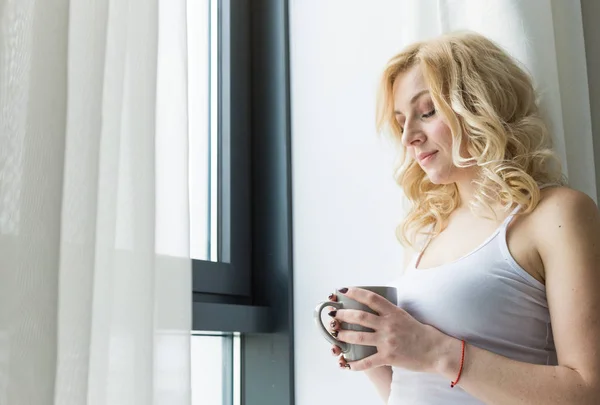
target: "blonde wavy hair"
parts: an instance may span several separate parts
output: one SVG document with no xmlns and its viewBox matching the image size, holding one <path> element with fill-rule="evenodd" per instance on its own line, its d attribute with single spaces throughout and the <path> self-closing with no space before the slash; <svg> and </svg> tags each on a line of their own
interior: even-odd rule
<svg viewBox="0 0 600 405">
<path fill-rule="evenodd" d="M 396 181 L 402 188 L 411 205 L 405 220 L 397 229 L 397 235 L 404 244 L 414 246 L 419 235 L 435 236 L 442 231 L 449 215 L 461 203 L 455 183 L 440 185 L 433 184 L 415 160 L 408 157 L 401 143 L 401 131 L 394 114 L 394 82 L 399 76 L 415 66 L 419 66 L 430 91 L 435 108 L 442 116 L 450 129 L 453 140 L 452 152 L 454 165 L 458 167 L 478 166 L 478 176 L 474 183 L 476 191 L 471 208 L 483 216 L 496 217 L 491 205 L 500 202 L 505 209 L 521 204 L 523 214 L 531 212 L 540 200 L 539 185 L 550 183 L 565 184 L 560 162 L 552 148 L 548 128 L 541 117 L 531 77 L 500 47 L 482 35 L 469 32 L 457 32 L 410 45 L 388 62 L 381 79 L 377 105 L 377 127 L 380 132 L 389 132 L 398 143 L 401 153 L 394 173 Z M 459 152 L 464 141 L 469 157 L 461 157 Z"/>
</svg>

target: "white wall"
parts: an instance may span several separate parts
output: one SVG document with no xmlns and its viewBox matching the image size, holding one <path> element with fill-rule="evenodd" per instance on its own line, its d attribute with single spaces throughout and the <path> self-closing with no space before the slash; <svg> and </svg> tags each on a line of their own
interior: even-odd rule
<svg viewBox="0 0 600 405">
<path fill-rule="evenodd" d="M 390 15 L 401 11 L 397 1 L 377 1 L 377 7 L 358 7 L 356 1 L 297 0 L 291 3 L 292 115 L 294 242 L 296 401 L 297 405 L 324 405 L 339 400 L 348 405 L 377 403 L 376 393 L 362 374 L 339 370 L 336 361 L 329 353 L 329 344 L 318 334 L 313 322 L 313 309 L 318 302 L 326 299 L 333 289 L 349 285 L 375 285 L 387 282 L 396 276 L 402 262 L 402 250 L 395 238 L 395 227 L 401 218 L 401 195 L 392 178 L 393 154 L 390 145 L 375 134 L 374 115 L 376 83 L 383 65 L 392 53 L 400 49 L 398 25 Z M 344 398 L 340 397 L 342 389 L 347 390 Z M 373 4 L 363 0 L 363 6 Z"/>
</svg>

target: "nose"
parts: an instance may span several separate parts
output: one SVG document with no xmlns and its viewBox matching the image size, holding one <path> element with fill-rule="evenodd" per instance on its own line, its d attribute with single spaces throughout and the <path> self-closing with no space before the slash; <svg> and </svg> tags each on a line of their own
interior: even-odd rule
<svg viewBox="0 0 600 405">
<path fill-rule="evenodd" d="M 414 120 L 407 120 L 403 129 L 402 137 L 401 139 L 402 143 L 405 147 L 419 145 L 425 141 L 425 135 L 421 129 L 418 125 Z"/>
</svg>

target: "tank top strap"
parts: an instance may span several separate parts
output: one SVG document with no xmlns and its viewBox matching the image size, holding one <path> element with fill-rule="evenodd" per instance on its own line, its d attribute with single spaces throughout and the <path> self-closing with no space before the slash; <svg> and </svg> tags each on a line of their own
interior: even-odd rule
<svg viewBox="0 0 600 405">
<path fill-rule="evenodd" d="M 511 222 L 516 214 L 521 210 L 522 206 L 518 204 L 518 206 L 514 208 L 504 221 L 502 225 L 503 228 L 507 228 L 508 226 Z M 539 185 L 539 189 L 541 190 L 548 187 L 560 186 L 560 184 L 556 183 L 549 183 L 545 184 Z"/>
<path fill-rule="evenodd" d="M 425 250 L 429 245 L 433 238 L 430 234 L 422 244 L 419 250 L 414 254 L 412 259 L 410 262 L 410 267 L 417 268 L 423 255 Z M 504 220 L 500 226 L 494 234 L 496 235 L 499 233 L 504 233 L 514 218 L 517 213 L 522 209 L 522 205 L 517 205 Z M 540 190 L 548 187 L 559 186 L 561 185 L 558 183 L 547 183 L 538 186 Z M 432 224 L 430 231 L 434 228 Z"/>
<path fill-rule="evenodd" d="M 540 185 L 537 187 L 541 190 L 548 187 L 556 187 L 561 185 L 558 183 L 547 183 L 545 184 Z"/>
<path fill-rule="evenodd" d="M 505 219 L 500 227 L 506 229 L 512 221 L 515 215 L 520 211 L 522 207 L 521 205 L 517 205 Z"/>
</svg>

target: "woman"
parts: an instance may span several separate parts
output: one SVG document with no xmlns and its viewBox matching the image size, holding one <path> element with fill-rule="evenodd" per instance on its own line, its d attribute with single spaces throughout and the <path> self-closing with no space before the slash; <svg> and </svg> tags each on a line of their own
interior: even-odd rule
<svg viewBox="0 0 600 405">
<path fill-rule="evenodd" d="M 398 307 L 363 289 L 341 289 L 349 296 L 373 308 L 379 315 L 353 310 L 332 311 L 332 332 L 340 341 L 377 346 L 378 353 L 365 359 L 349 363 L 340 355 L 340 368 L 366 372 L 388 405 L 455 404 L 599 404 L 600 396 L 600 215 L 594 202 L 584 194 L 563 186 L 559 163 L 551 149 L 547 128 L 541 120 L 531 79 L 502 49 L 484 37 L 471 33 L 455 33 L 410 46 L 390 61 L 383 75 L 378 113 L 380 130 L 386 127 L 401 143 L 402 157 L 396 179 L 413 205 L 399 231 L 402 240 L 415 251 L 401 277 L 395 283 L 399 298 Z M 371 333 L 340 330 L 340 322 L 360 324 L 375 330 Z M 334 345 L 331 352 L 338 357 L 341 349 Z"/>
</svg>

